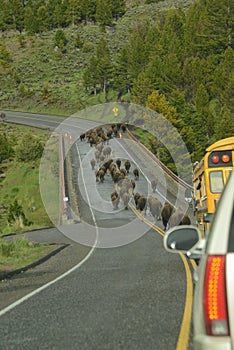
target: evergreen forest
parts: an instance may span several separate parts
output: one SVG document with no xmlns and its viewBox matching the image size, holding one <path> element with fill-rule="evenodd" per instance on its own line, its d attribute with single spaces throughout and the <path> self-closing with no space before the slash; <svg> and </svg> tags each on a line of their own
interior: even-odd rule
<svg viewBox="0 0 234 350">
<path fill-rule="evenodd" d="M 0 100 L 0 108 L 68 115 L 83 108 L 100 103 L 118 101 L 126 101 L 150 108 L 166 117 L 179 131 L 191 155 L 193 161 L 201 159 L 207 146 L 220 139 L 234 135 L 234 0 L 225 1 L 220 0 L 67 0 L 0 0 L 0 79 L 1 83 Z"/>
</svg>

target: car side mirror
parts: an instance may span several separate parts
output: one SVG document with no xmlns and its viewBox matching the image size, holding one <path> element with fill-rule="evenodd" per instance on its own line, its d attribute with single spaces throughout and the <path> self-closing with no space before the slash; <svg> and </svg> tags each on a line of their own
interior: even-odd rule
<svg viewBox="0 0 234 350">
<path fill-rule="evenodd" d="M 198 228 L 194 226 L 188 225 L 183 225 L 179 226 L 176 226 L 171 229 L 167 231 L 164 237 L 164 246 L 167 251 L 176 253 L 180 252 L 182 253 L 186 253 L 190 250 L 195 248 L 195 247 L 199 242 L 201 238 L 201 234 Z"/>
</svg>

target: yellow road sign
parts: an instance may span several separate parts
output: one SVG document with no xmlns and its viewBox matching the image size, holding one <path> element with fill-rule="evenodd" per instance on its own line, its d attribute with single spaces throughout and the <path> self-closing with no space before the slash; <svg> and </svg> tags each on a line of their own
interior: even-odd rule
<svg viewBox="0 0 234 350">
<path fill-rule="evenodd" d="M 118 115 L 118 109 L 119 108 L 115 107 L 113 109 L 114 116 L 117 117 Z"/>
</svg>

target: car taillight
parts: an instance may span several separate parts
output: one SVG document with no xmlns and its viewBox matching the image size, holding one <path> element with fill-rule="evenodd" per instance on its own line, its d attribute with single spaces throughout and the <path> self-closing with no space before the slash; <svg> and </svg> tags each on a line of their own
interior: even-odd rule
<svg viewBox="0 0 234 350">
<path fill-rule="evenodd" d="M 205 271 L 204 296 L 203 303 L 204 307 L 206 330 L 208 335 L 217 336 L 222 336 L 229 335 L 228 313 L 227 310 L 226 288 L 225 267 L 225 256 L 209 256 L 207 260 L 206 273 Z"/>
</svg>

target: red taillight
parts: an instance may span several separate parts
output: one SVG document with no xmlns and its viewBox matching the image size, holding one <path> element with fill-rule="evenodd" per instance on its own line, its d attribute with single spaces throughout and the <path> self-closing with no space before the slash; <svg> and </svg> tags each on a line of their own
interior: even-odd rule
<svg viewBox="0 0 234 350">
<path fill-rule="evenodd" d="M 204 292 L 204 301 L 203 299 L 204 306 L 206 329 L 208 335 L 219 336 L 229 335 L 228 314 L 227 309 L 226 290 L 225 267 L 225 256 L 209 256 L 207 262 L 206 271 L 205 275 Z"/>
<path fill-rule="evenodd" d="M 213 155 L 211 159 L 212 163 L 216 164 L 219 163 L 220 159 L 218 155 L 214 155 L 214 157 Z"/>
</svg>

